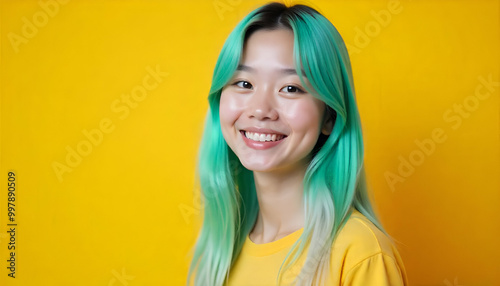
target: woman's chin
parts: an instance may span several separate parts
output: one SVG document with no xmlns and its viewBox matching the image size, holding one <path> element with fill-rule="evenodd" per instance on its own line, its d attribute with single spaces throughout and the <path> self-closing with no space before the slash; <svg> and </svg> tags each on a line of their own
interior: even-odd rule
<svg viewBox="0 0 500 286">
<path fill-rule="evenodd" d="M 247 169 L 251 171 L 258 172 L 270 172 L 276 169 L 279 166 L 275 166 L 272 162 L 268 162 L 249 160 L 240 160 L 243 166 Z"/>
</svg>

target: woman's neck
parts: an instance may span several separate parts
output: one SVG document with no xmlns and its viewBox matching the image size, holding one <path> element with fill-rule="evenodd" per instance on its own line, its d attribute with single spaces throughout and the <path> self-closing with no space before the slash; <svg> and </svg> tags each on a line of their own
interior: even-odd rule
<svg viewBox="0 0 500 286">
<path fill-rule="evenodd" d="M 254 172 L 255 185 L 260 208 L 257 220 L 253 229 L 250 234 L 250 239 L 257 244 L 268 243 L 284 237 L 304 227 L 303 187 L 303 181 L 306 169 L 306 167 L 284 172 Z"/>
</svg>

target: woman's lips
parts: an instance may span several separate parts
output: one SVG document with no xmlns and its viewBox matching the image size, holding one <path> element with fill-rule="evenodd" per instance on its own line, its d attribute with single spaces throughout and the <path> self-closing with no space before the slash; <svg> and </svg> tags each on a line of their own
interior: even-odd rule
<svg viewBox="0 0 500 286">
<path fill-rule="evenodd" d="M 285 135 L 273 133 L 264 133 L 252 132 L 248 132 L 242 129 L 240 132 L 246 145 L 251 148 L 257 150 L 263 150 L 268 149 L 274 147 L 284 141 L 287 136 Z M 270 141 L 260 141 L 261 140 L 272 140 Z M 252 138 L 253 139 L 247 138 L 247 135 Z M 259 139 L 259 141 L 254 140 L 255 139 Z"/>
</svg>

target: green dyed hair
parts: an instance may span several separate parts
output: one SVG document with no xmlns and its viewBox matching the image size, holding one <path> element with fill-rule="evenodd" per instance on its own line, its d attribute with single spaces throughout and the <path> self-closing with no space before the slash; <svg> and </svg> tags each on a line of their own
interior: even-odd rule
<svg viewBox="0 0 500 286">
<path fill-rule="evenodd" d="M 368 198 L 363 163 L 363 145 L 361 125 L 356 103 L 351 66 L 347 50 L 342 38 L 330 21 L 314 9 L 304 5 L 287 6 L 280 3 L 270 3 L 251 12 L 236 26 L 227 39 L 218 58 L 214 72 L 209 97 L 209 108 L 205 121 L 205 127 L 199 152 L 198 171 L 204 206 L 203 224 L 196 243 L 188 275 L 188 283 L 192 282 L 196 285 L 224 285 L 248 235 L 255 224 L 259 208 L 252 171 L 246 169 L 226 143 L 221 130 L 219 114 L 219 103 L 222 90 L 232 77 L 240 61 L 245 42 L 252 33 L 261 29 L 290 29 L 294 35 L 294 63 L 301 81 L 308 92 L 325 103 L 329 114 L 334 120 L 333 130 L 329 136 L 321 134 L 313 151 L 313 156 L 305 175 L 303 183 L 304 190 L 305 224 L 303 233 L 289 252 L 276 277 L 276 284 L 280 284 L 283 273 L 293 265 L 309 246 L 305 262 L 295 282 L 296 285 L 320 285 L 323 273 L 328 273 L 331 249 L 337 234 L 356 208 L 385 233 L 375 215 Z M 304 76 L 309 80 L 310 86 L 305 85 Z"/>
</svg>

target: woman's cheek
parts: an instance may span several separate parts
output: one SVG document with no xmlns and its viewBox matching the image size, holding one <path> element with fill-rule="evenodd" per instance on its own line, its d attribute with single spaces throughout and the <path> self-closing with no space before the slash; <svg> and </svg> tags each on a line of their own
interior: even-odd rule
<svg viewBox="0 0 500 286">
<path fill-rule="evenodd" d="M 239 117 L 242 112 L 242 108 L 243 104 L 238 99 L 238 97 L 230 93 L 222 93 L 220 101 L 219 112 L 221 120 L 227 123 L 234 123 Z"/>
<path fill-rule="evenodd" d="M 312 131 L 318 128 L 320 123 L 320 117 L 321 111 L 317 105 L 313 102 L 303 101 L 298 101 L 293 104 L 288 106 L 284 115 L 292 128 L 296 131 L 304 131 L 308 130 Z"/>
</svg>

